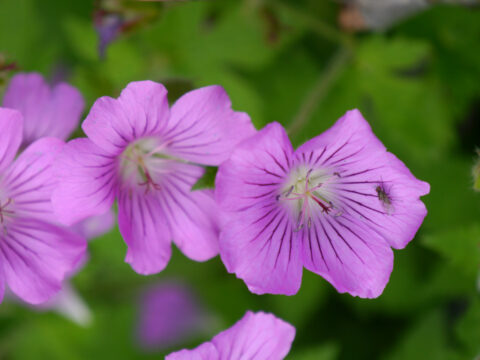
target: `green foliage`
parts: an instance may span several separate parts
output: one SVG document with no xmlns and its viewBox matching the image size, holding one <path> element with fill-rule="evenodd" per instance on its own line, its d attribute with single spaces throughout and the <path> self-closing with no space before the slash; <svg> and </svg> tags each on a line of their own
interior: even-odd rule
<svg viewBox="0 0 480 360">
<path fill-rule="evenodd" d="M 195 190 L 209 188 L 214 188 L 215 184 L 215 178 L 218 168 L 214 167 L 206 167 L 206 169 L 204 175 L 192 186 L 192 190 Z"/>
<path fill-rule="evenodd" d="M 365 300 L 337 294 L 329 283 L 305 269 L 302 287 L 296 296 L 253 295 L 233 274 L 228 274 L 218 257 L 202 264 L 191 261 L 174 248 L 170 264 L 160 275 L 146 277 L 135 274 L 124 261 L 126 248 L 117 228 L 90 244 L 90 259 L 72 281 L 91 309 L 95 321 L 85 329 L 51 312 L 38 312 L 7 300 L 0 307 L 0 359 L 158 359 L 173 349 L 144 352 L 135 339 L 139 292 L 147 285 L 175 278 L 192 287 L 217 321 L 210 328 L 181 347 L 193 347 L 236 322 L 247 310 L 267 310 L 292 323 L 298 331 L 289 358 L 304 360 L 420 359 L 461 360 L 480 356 L 480 306 L 478 288 L 480 265 L 480 197 L 472 189 L 471 171 L 476 147 L 480 145 L 479 109 L 480 92 L 480 9 L 439 5 L 410 18 L 383 33 L 348 34 L 336 26 L 340 4 L 332 1 L 302 0 L 187 1 L 162 3 L 116 2 L 127 11 L 148 13 L 149 20 L 122 34 L 108 47 L 105 59 L 99 58 L 97 34 L 92 21 L 95 1 L 0 0 L 0 52 L 24 71 L 38 71 L 49 77 L 66 68 L 69 81 L 81 90 L 89 108 L 99 96 L 117 96 L 129 81 L 149 79 L 166 83 L 172 104 L 183 92 L 203 85 L 219 84 L 225 87 L 236 110 L 248 112 L 257 129 L 274 120 L 289 128 L 296 146 L 325 130 L 349 109 L 359 108 L 383 143 L 411 169 L 414 175 L 431 184 L 431 193 L 423 199 L 429 212 L 417 236 L 405 250 L 395 251 L 395 266 L 389 283 L 379 299 Z M 192 189 L 213 188 L 216 168 L 210 167 Z"/>
</svg>

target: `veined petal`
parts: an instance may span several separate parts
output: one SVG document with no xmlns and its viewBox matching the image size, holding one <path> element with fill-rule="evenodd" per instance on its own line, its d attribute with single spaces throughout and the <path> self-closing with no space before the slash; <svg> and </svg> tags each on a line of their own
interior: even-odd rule
<svg viewBox="0 0 480 360">
<path fill-rule="evenodd" d="M 186 350 L 186 349 L 176 352 L 170 354 L 165 357 L 165 360 L 220 360 L 222 359 L 219 354 L 215 346 L 211 342 L 207 342 L 202 344 L 196 348 L 191 350 Z"/>
<path fill-rule="evenodd" d="M 242 359 L 261 360 L 265 359 L 274 360 L 281 360 L 288 354 L 295 335 L 295 328 L 288 323 L 278 318 L 271 314 L 261 312 L 255 313 L 248 311 L 241 320 L 228 330 L 222 332 L 213 338 L 212 342 L 218 349 L 221 360 L 234 359 Z"/>
<path fill-rule="evenodd" d="M 113 203 L 117 190 L 117 180 L 116 159 L 101 149 L 88 139 L 75 139 L 65 145 L 55 165 L 58 173 L 57 184 L 52 199 L 53 207 L 58 220 L 67 226 L 91 216 L 103 214 L 109 210 Z"/>
<path fill-rule="evenodd" d="M 292 162 L 293 148 L 283 127 L 277 123 L 271 123 L 255 135 L 241 143 L 232 154 L 230 158 L 219 167 L 216 178 L 216 184 L 215 197 L 224 211 L 233 212 L 256 206 L 265 206 L 275 201 L 275 196 L 278 195 L 287 177 Z"/>
<path fill-rule="evenodd" d="M 7 284 L 14 293 L 25 301 L 34 304 L 45 302 L 60 290 L 62 281 L 67 273 L 73 270 L 84 254 L 86 246 L 85 240 L 59 227 L 38 220 L 18 218 L 12 223 L 8 223 L 8 227 L 1 237 L 0 246 L 0 257 Z"/>
<path fill-rule="evenodd" d="M 157 134 L 167 125 L 169 110 L 166 90 L 163 85 L 150 81 L 131 82 L 122 92 L 118 99 L 103 97 L 97 100 L 83 123 L 82 127 L 89 138 L 98 146 L 110 154 L 118 154 L 134 140 L 143 137 Z"/>
<path fill-rule="evenodd" d="M 197 261 L 204 261 L 218 255 L 218 238 L 219 234 L 218 223 L 219 211 L 211 190 L 201 190 L 191 191 L 191 188 L 204 172 L 202 167 L 179 163 L 172 163 L 170 173 L 162 178 L 162 187 L 158 194 L 166 219 L 172 231 L 173 241 L 186 256 Z"/>
<path fill-rule="evenodd" d="M 300 238 L 303 249 L 303 262 L 306 268 L 320 275 L 330 282 L 340 293 L 347 292 L 352 295 L 367 298 L 374 298 L 380 295 L 388 282 L 393 266 L 393 252 L 387 242 L 380 236 L 357 220 L 347 215 L 336 217 L 321 216 L 313 218 L 312 225 L 301 230 Z"/>
<path fill-rule="evenodd" d="M 330 129 L 301 146 L 296 153 L 296 160 L 313 168 L 324 168 L 335 175 L 335 180 L 329 185 L 331 192 L 335 194 L 335 204 L 341 211 L 349 214 L 365 224 L 386 239 L 391 246 L 398 249 L 405 247 L 413 238 L 427 213 L 426 208 L 419 198 L 429 192 L 429 185 L 415 178 L 404 164 L 393 155 L 389 153 L 373 133 L 370 127 L 357 110 L 348 112 Z"/>
<path fill-rule="evenodd" d="M 286 134 L 280 124 L 272 123 L 237 147 L 229 160 L 219 167 L 216 180 L 216 197 L 227 219 L 220 236 L 220 249 L 221 257 L 228 270 L 244 280 L 252 292 L 261 294 L 266 292 L 273 293 L 295 294 L 300 287 L 302 268 L 299 243 L 296 238 L 295 225 L 287 209 L 278 202 L 278 197 L 281 193 L 290 167 L 293 150 Z"/>
<path fill-rule="evenodd" d="M 220 237 L 220 251 L 221 257 L 228 271 L 236 274 L 236 276 L 244 280 L 250 290 L 257 294 L 267 293 L 292 295 L 298 292 L 301 282 L 302 273 L 301 250 L 299 241 L 289 214 L 283 209 L 272 207 L 262 210 L 243 211 L 240 219 L 237 215 L 224 225 Z"/>
<path fill-rule="evenodd" d="M 12 78 L 5 94 L 3 106 L 19 110 L 24 115 L 24 133 L 23 144 L 27 145 L 38 139 L 48 136 L 56 137 L 65 140 L 77 126 L 84 107 L 84 101 L 79 91 L 75 88 L 65 83 L 60 83 L 51 89 L 42 76 L 37 73 L 19 73 Z"/>
<path fill-rule="evenodd" d="M 15 156 L 22 140 L 23 119 L 21 113 L 15 110 L 0 108 L 0 171 L 3 171 L 11 163 Z"/>
<path fill-rule="evenodd" d="M 12 199 L 12 205 L 17 216 L 20 215 L 49 221 L 53 221 L 53 213 L 51 203 L 51 197 L 56 181 L 53 165 L 54 160 L 58 155 L 64 145 L 63 141 L 55 138 L 43 138 L 35 142 L 25 150 L 20 155 L 6 172 L 4 177 L 1 182 L 1 186 L 5 189 L 5 193 L 7 197 Z"/>
<path fill-rule="evenodd" d="M 358 110 L 350 110 L 330 128 L 321 134 L 308 141 L 302 145 L 296 150 L 296 154 L 309 158 L 308 165 L 315 166 L 330 167 L 339 164 L 352 164 L 359 160 L 367 158 L 373 155 L 376 157 L 380 154 L 386 154 L 386 148 L 374 134 L 370 126 Z M 310 159 L 310 152 L 314 153 Z"/>
<path fill-rule="evenodd" d="M 173 105 L 167 130 L 163 134 L 164 141 L 168 144 L 168 152 L 172 155 L 180 157 L 197 163 L 209 165 L 218 165 L 227 159 L 236 145 L 246 138 L 255 134 L 255 130 L 247 114 L 233 111 L 231 107 L 231 101 L 223 88 L 219 86 L 209 86 L 192 91 L 184 95 Z"/>
<path fill-rule="evenodd" d="M 207 342 L 192 350 L 184 350 L 170 354 L 166 358 L 166 360 L 189 360 L 193 359 L 204 360 L 241 360 L 245 359 L 256 360 L 283 360 L 289 351 L 295 335 L 295 328 L 288 323 L 278 318 L 271 314 L 261 312 L 255 313 L 248 311 L 243 318 L 230 328 L 220 333 L 213 338 L 211 342 Z"/>
<path fill-rule="evenodd" d="M 125 261 L 130 264 L 137 273 L 146 275 L 158 273 L 164 269 L 168 262 L 171 256 L 171 231 L 165 219 L 165 213 L 158 200 L 155 193 L 145 194 L 142 189 L 124 189 L 119 192 L 118 201 L 118 219 L 120 231 L 128 247 L 128 249 Z"/>
<path fill-rule="evenodd" d="M 78 125 L 85 105 L 82 95 L 76 88 L 66 83 L 59 83 L 51 91 L 50 98 L 41 117 L 34 119 L 25 119 L 25 133 L 26 138 L 24 142 L 31 142 L 43 137 L 52 136 L 64 140 L 68 138 Z"/>
</svg>

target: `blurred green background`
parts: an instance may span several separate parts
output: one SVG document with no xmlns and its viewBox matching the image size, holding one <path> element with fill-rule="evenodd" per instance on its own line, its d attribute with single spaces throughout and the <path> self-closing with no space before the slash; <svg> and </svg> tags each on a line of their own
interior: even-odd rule
<svg viewBox="0 0 480 360">
<path fill-rule="evenodd" d="M 150 2 L 116 1 L 0 0 L 0 65 L 3 90 L 14 67 L 22 71 L 38 71 L 51 78 L 62 77 L 79 88 L 87 101 L 87 109 L 102 95 L 116 96 L 131 81 L 148 79 L 163 82 L 170 91 L 171 101 L 189 89 L 210 84 L 223 84 L 232 99 L 234 109 L 248 112 L 258 130 L 271 121 L 278 121 L 288 128 L 296 146 L 331 126 L 345 111 L 358 107 L 387 148 L 403 160 L 417 177 L 431 183 L 431 194 L 423 198 L 430 212 L 416 237 L 405 250 L 395 252 L 395 266 L 389 283 L 379 299 L 366 300 L 338 294 L 324 279 L 305 271 L 301 290 L 295 297 L 251 295 L 242 281 L 227 273 L 218 257 L 203 264 L 190 261 L 176 249 L 166 270 L 155 276 L 144 277 L 136 274 L 123 261 L 126 249 L 117 229 L 89 244 L 90 260 L 72 282 L 93 312 L 93 323 L 84 328 L 53 312 L 37 312 L 18 303 L 5 301 L 0 307 L 0 359 L 160 359 L 173 349 L 144 351 L 134 337 L 139 310 L 138 294 L 145 285 L 173 278 L 191 286 L 215 319 L 212 326 L 175 348 L 193 347 L 236 322 L 248 309 L 270 311 L 296 326 L 297 335 L 288 359 L 313 360 L 380 359 L 473 359 L 480 354 L 480 196 L 474 192 L 471 171 L 475 161 L 475 147 L 480 144 L 480 8 L 438 5 L 413 15 L 380 31 L 347 31 L 337 21 L 345 9 L 338 2 L 323 0 L 217 0 Z M 106 14 L 121 19 L 124 25 L 103 56 L 99 56 L 97 27 Z"/>
</svg>

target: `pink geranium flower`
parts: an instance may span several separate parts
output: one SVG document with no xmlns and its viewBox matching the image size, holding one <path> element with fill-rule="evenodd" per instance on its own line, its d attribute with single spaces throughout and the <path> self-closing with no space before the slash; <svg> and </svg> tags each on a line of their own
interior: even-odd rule
<svg viewBox="0 0 480 360">
<path fill-rule="evenodd" d="M 23 132 L 21 148 L 23 148 L 35 141 L 44 137 L 55 137 L 65 141 L 78 126 L 84 107 L 84 101 L 80 92 L 74 87 L 66 83 L 59 83 L 53 86 L 49 85 L 39 73 L 19 73 L 13 76 L 8 86 L 3 99 L 3 106 L 20 111 L 23 116 Z M 114 225 L 114 214 L 110 212 L 98 217 L 89 218 L 75 225 L 71 230 L 83 237 L 88 239 L 97 237 L 109 231 Z"/>
<path fill-rule="evenodd" d="M 166 281 L 149 287 L 142 291 L 139 301 L 138 306 L 139 315 L 136 336 L 141 347 L 146 350 L 162 349 L 174 346 L 182 343 L 203 331 L 211 322 L 210 316 L 203 306 L 193 290 L 185 284 L 177 281 Z"/>
<path fill-rule="evenodd" d="M 3 298 L 5 284 L 19 297 L 25 301 L 34 304 L 45 302 L 60 290 L 65 275 L 73 270 L 84 255 L 86 244 L 84 239 L 52 223 L 53 214 L 50 199 L 56 180 L 52 171 L 52 163 L 63 146 L 63 141 L 53 138 L 46 138 L 36 141 L 25 150 L 13 161 L 22 141 L 22 114 L 15 110 L 0 108 L 0 298 Z"/>
<path fill-rule="evenodd" d="M 19 73 L 12 78 L 8 86 L 3 99 L 3 106 L 9 108 L 18 110 L 23 114 L 24 122 L 22 148 L 41 138 L 46 137 L 55 137 L 65 141 L 77 127 L 84 108 L 84 101 L 82 96 L 78 90 L 72 86 L 66 83 L 60 83 L 54 86 L 50 86 L 39 73 Z"/>
<path fill-rule="evenodd" d="M 169 109 L 166 89 L 160 84 L 148 81 L 130 83 L 117 99 L 103 97 L 96 101 L 82 126 L 88 138 L 71 140 L 64 149 L 58 161 L 59 185 L 53 196 L 53 204 L 60 221 L 69 225 L 93 215 L 101 214 L 109 210 L 116 198 L 118 202 L 118 217 L 120 230 L 128 246 L 126 260 L 138 273 L 145 274 L 157 273 L 165 267 L 171 255 L 171 239 L 187 256 L 198 261 L 205 261 L 218 253 L 217 209 L 211 190 L 190 191 L 192 187 L 205 172 L 203 165 L 217 165 L 227 159 L 236 144 L 255 132 L 248 115 L 232 111 L 230 101 L 224 90 L 218 86 L 205 87 L 188 93 L 182 97 Z"/>
<path fill-rule="evenodd" d="M 271 314 L 261 312 L 255 313 L 248 311 L 243 318 L 230 328 L 216 335 L 211 341 L 207 342 L 192 350 L 183 350 L 166 356 L 166 360 L 190 360 L 194 359 L 223 360 L 240 360 L 244 359 L 259 360 L 269 359 L 270 360 L 280 360 L 285 358 L 289 351 L 295 335 L 295 328 L 289 324 Z"/>
<path fill-rule="evenodd" d="M 402 249 L 414 236 L 428 211 L 418 197 L 429 193 L 429 184 L 416 179 L 402 162 L 389 152 L 375 136 L 359 111 L 354 110 L 346 113 L 333 127 L 294 150 L 283 128 L 277 123 L 272 123 L 237 147 L 229 160 L 219 167 L 216 182 L 216 195 L 221 207 L 227 214 L 228 220 L 220 235 L 220 252 L 227 269 L 245 281 L 251 291 L 257 293 L 294 294 L 299 290 L 303 266 L 325 278 L 340 292 L 348 292 L 353 295 L 372 298 L 380 295 L 387 283 L 393 266 L 393 253 L 391 248 Z"/>
</svg>

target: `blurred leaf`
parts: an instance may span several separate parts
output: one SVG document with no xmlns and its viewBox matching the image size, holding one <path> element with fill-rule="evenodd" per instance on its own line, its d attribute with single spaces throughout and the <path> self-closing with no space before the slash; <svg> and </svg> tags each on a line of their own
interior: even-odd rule
<svg viewBox="0 0 480 360">
<path fill-rule="evenodd" d="M 64 18 L 63 21 L 64 29 L 70 45 L 77 56 L 87 61 L 94 61 L 98 60 L 97 44 L 98 42 L 96 33 L 92 23 L 83 19 L 75 17 Z"/>
<path fill-rule="evenodd" d="M 468 227 L 465 227 L 443 231 L 439 233 L 432 233 L 425 237 L 423 241 L 425 245 L 437 251 L 454 264 L 455 266 L 474 278 L 476 277 L 480 268 L 480 224 L 474 224 Z"/>
<path fill-rule="evenodd" d="M 288 356 L 287 355 L 287 359 L 304 360 L 333 360 L 337 359 L 339 352 L 338 346 L 334 344 L 329 343 L 313 347 L 311 347 L 301 351 L 292 351 L 292 355 Z"/>
<path fill-rule="evenodd" d="M 209 167 L 205 167 L 205 172 L 203 176 L 192 186 L 191 190 L 206 189 L 213 189 L 215 185 L 215 179 L 218 168 L 217 167 L 213 167 L 207 166 Z"/>
<path fill-rule="evenodd" d="M 471 357 L 476 356 L 480 356 L 480 299 L 477 294 L 477 297 L 471 305 L 468 310 L 460 321 L 457 325 L 456 329 L 456 333 L 461 342 L 463 343 Z"/>
<path fill-rule="evenodd" d="M 442 317 L 439 312 L 433 312 L 422 317 L 418 321 L 405 335 L 400 341 L 389 356 L 385 357 L 386 360 L 414 360 L 433 359 L 438 360 L 449 359 L 446 343 L 445 334 L 445 325 Z"/>
</svg>

